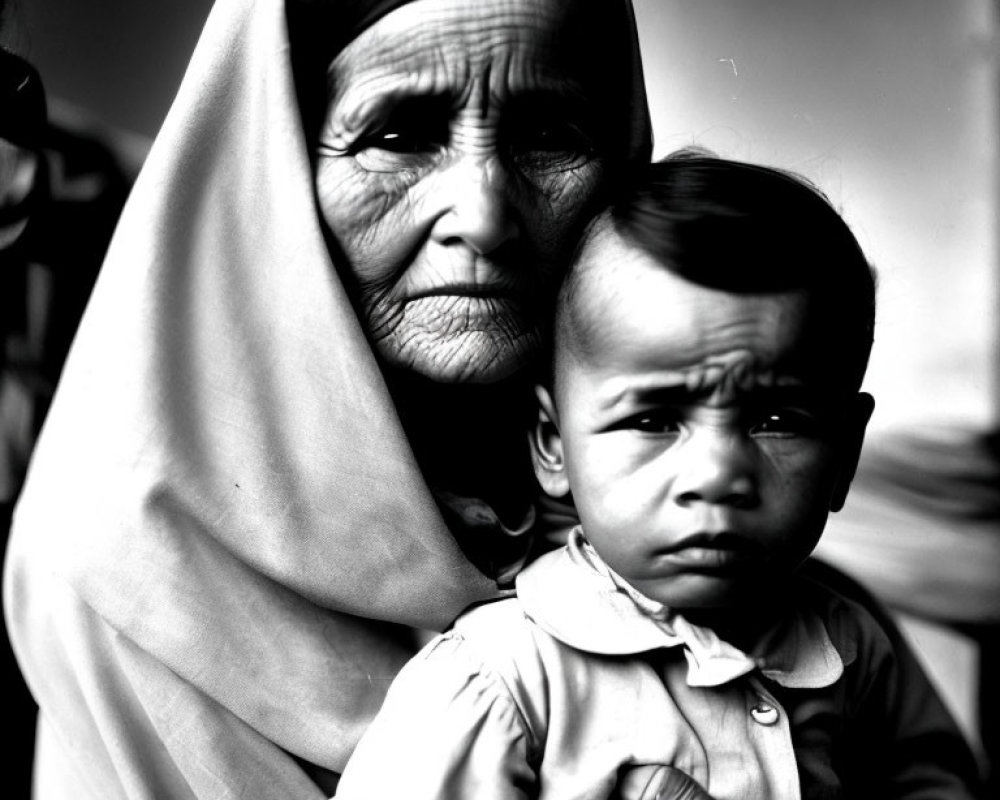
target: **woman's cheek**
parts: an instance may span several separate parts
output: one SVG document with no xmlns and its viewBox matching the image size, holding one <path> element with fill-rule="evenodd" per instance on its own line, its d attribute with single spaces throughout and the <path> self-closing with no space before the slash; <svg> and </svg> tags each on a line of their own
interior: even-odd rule
<svg viewBox="0 0 1000 800">
<path fill-rule="evenodd" d="M 406 173 L 375 173 L 362 170 L 351 157 L 341 157 L 321 162 L 317 174 L 317 195 L 325 221 L 346 260 L 345 266 L 360 284 L 391 282 L 411 249 L 415 233 L 411 205 L 417 176 Z"/>
<path fill-rule="evenodd" d="M 605 175 L 604 163 L 595 159 L 576 169 L 538 176 L 533 179 L 533 190 L 537 199 L 533 213 L 529 216 L 534 226 L 533 237 L 539 249 L 546 253 L 550 260 L 560 262 L 568 258 L 595 206 Z"/>
</svg>

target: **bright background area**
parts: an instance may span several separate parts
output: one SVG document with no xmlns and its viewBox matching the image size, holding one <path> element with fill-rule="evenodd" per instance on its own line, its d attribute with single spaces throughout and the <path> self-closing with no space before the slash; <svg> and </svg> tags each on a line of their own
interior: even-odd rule
<svg viewBox="0 0 1000 800">
<path fill-rule="evenodd" d="M 721 154 L 790 168 L 816 181 L 843 212 L 881 275 L 879 319 L 868 387 L 878 400 L 873 426 L 907 426 L 928 420 L 985 422 L 991 419 L 997 379 L 998 332 L 997 175 L 998 138 L 996 7 L 987 0 L 636 0 L 658 155 L 695 142 Z"/>
</svg>

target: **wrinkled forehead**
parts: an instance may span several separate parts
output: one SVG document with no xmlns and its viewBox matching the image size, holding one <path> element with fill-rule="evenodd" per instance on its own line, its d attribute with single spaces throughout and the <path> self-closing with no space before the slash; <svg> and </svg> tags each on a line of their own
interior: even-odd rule
<svg viewBox="0 0 1000 800">
<path fill-rule="evenodd" d="M 567 91 L 576 85 L 582 91 L 590 90 L 593 79 L 603 73 L 593 65 L 600 61 L 607 70 L 609 58 L 595 59 L 594 46 L 602 40 L 598 33 L 604 28 L 604 40 L 610 48 L 609 33 L 617 33 L 617 57 L 625 46 L 623 34 L 608 30 L 606 9 L 610 4 L 583 0 L 498 0 L 486 3 L 481 0 L 414 0 L 386 14 L 347 45 L 331 64 L 330 76 L 335 95 L 345 99 L 399 83 L 406 89 L 426 92 L 443 91 L 485 80 L 492 93 L 525 90 Z"/>
<path fill-rule="evenodd" d="M 792 377 L 799 382 L 817 386 L 841 386 L 845 381 L 841 339 L 828 326 L 814 324 L 818 297 L 806 290 L 747 293 L 705 287 L 686 279 L 599 221 L 591 228 L 562 287 L 557 302 L 555 338 L 556 374 L 568 369 L 598 371 L 609 364 L 616 370 L 630 364 L 637 372 L 646 366 L 654 376 L 666 370 L 705 386 L 722 379 L 766 383 Z"/>
</svg>

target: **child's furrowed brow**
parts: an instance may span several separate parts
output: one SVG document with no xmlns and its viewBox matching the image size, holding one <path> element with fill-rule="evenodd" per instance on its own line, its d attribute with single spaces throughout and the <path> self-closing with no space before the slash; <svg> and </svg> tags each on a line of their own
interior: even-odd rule
<svg viewBox="0 0 1000 800">
<path fill-rule="evenodd" d="M 744 393 L 755 405 L 763 405 L 797 407 L 804 408 L 827 404 L 830 399 L 827 393 L 822 392 L 801 382 L 787 384 L 761 385 L 749 390 Z"/>
<path fill-rule="evenodd" d="M 633 376 L 608 382 L 603 386 L 601 406 L 606 410 L 612 411 L 624 406 L 631 406 L 641 403 L 659 403 L 680 402 L 685 399 L 690 399 L 690 391 L 682 373 L 676 373 L 668 376 L 660 374 L 655 375 Z"/>
<path fill-rule="evenodd" d="M 794 405 L 815 402 L 817 393 L 809 388 L 803 380 L 793 376 L 780 374 L 771 370 L 756 370 L 740 364 L 709 364 L 678 371 L 669 375 L 658 375 L 635 379 L 608 396 L 606 406 L 611 407 L 624 403 L 631 404 L 675 406 L 707 401 L 714 405 L 726 405 L 742 401 L 750 397 L 756 402 L 776 403 Z"/>
</svg>

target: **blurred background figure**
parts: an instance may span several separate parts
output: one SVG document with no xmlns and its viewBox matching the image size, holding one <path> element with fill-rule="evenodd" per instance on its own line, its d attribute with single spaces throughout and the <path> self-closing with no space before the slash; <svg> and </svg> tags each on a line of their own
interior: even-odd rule
<svg viewBox="0 0 1000 800">
<path fill-rule="evenodd" d="M 47 118 L 46 99 L 38 72 L 11 48 L 2 50 L 4 104 L 0 123 L 2 223 L 2 261 L 0 307 L 3 338 L 3 371 L 0 398 L 3 440 L 0 462 L 0 503 L 11 504 L 19 489 L 32 445 L 43 420 L 74 333 L 93 284 L 131 182 L 110 149 L 82 126 L 82 120 Z M 4 26 L 16 29 L 10 2 L 6 1 Z"/>
<path fill-rule="evenodd" d="M 973 743 L 978 746 L 992 797 L 1000 796 L 1000 694 L 993 679 L 1000 671 L 1000 431 L 994 428 L 932 427 L 883 433 L 872 440 L 853 484 L 850 505 L 834 519 L 818 555 L 848 571 L 879 594 L 901 618 L 935 664 L 942 690 L 949 695 Z M 953 638 L 941 638 L 941 631 L 951 632 Z"/>
<path fill-rule="evenodd" d="M 7 377 L 13 368 L 6 344 L 9 334 L 25 327 L 23 320 L 26 315 L 24 289 L 26 274 L 28 229 L 31 216 L 44 202 L 46 192 L 45 163 L 41 150 L 46 124 L 45 97 L 37 71 L 28 63 L 4 47 L 0 52 L 0 90 L 2 94 L 0 124 L 0 264 L 0 327 L 5 345 L 0 354 L 0 418 L 3 422 L 2 457 L 0 461 L 0 501 L 4 509 L 4 523 L 8 522 L 10 506 L 15 498 L 30 444 L 26 425 L 19 421 L 28 415 L 26 398 Z M 6 28 L 6 1 L 0 0 L 0 23 Z M 24 435 L 13 434 L 16 427 L 25 429 Z"/>
<path fill-rule="evenodd" d="M 0 330 L 5 345 L 9 334 L 19 328 L 24 315 L 25 237 L 31 214 L 44 200 L 44 161 L 39 149 L 46 121 L 44 93 L 37 73 L 29 64 L 0 45 Z M 31 398 L 17 387 L 5 346 L 0 350 L 0 529 L 5 540 L 12 510 L 31 445 Z M 28 797 L 35 716 L 35 705 L 20 675 L 4 630 L 2 657 L 4 689 L 12 724 L 8 760 L 13 796 Z M 0 0 L 0 43 L 6 44 L 8 28 L 6 1 Z"/>
<path fill-rule="evenodd" d="M 897 431 L 881 435 L 870 450 L 852 488 L 852 507 L 838 519 L 835 531 L 824 551 L 829 560 L 851 563 L 852 573 L 870 586 L 880 586 L 880 593 L 895 607 L 915 615 L 977 633 L 977 626 L 1000 626 L 1000 583 L 997 572 L 996 549 L 1000 531 L 1000 431 L 950 427 L 929 428 L 916 431 Z M 930 553 L 944 554 L 937 563 L 925 555 Z M 881 531 L 873 537 L 871 528 Z"/>
<path fill-rule="evenodd" d="M 37 69 L 17 52 L 24 40 L 17 2 L 0 0 L 0 535 L 5 539 L 33 446 L 47 410 L 74 333 L 92 287 L 131 180 L 109 148 L 91 134 L 78 131 L 75 120 L 56 121 L 48 117 L 45 92 Z M 16 666 L 5 632 L 2 643 L 4 694 L 10 728 L 7 797 L 28 798 L 36 708 Z"/>
</svg>

